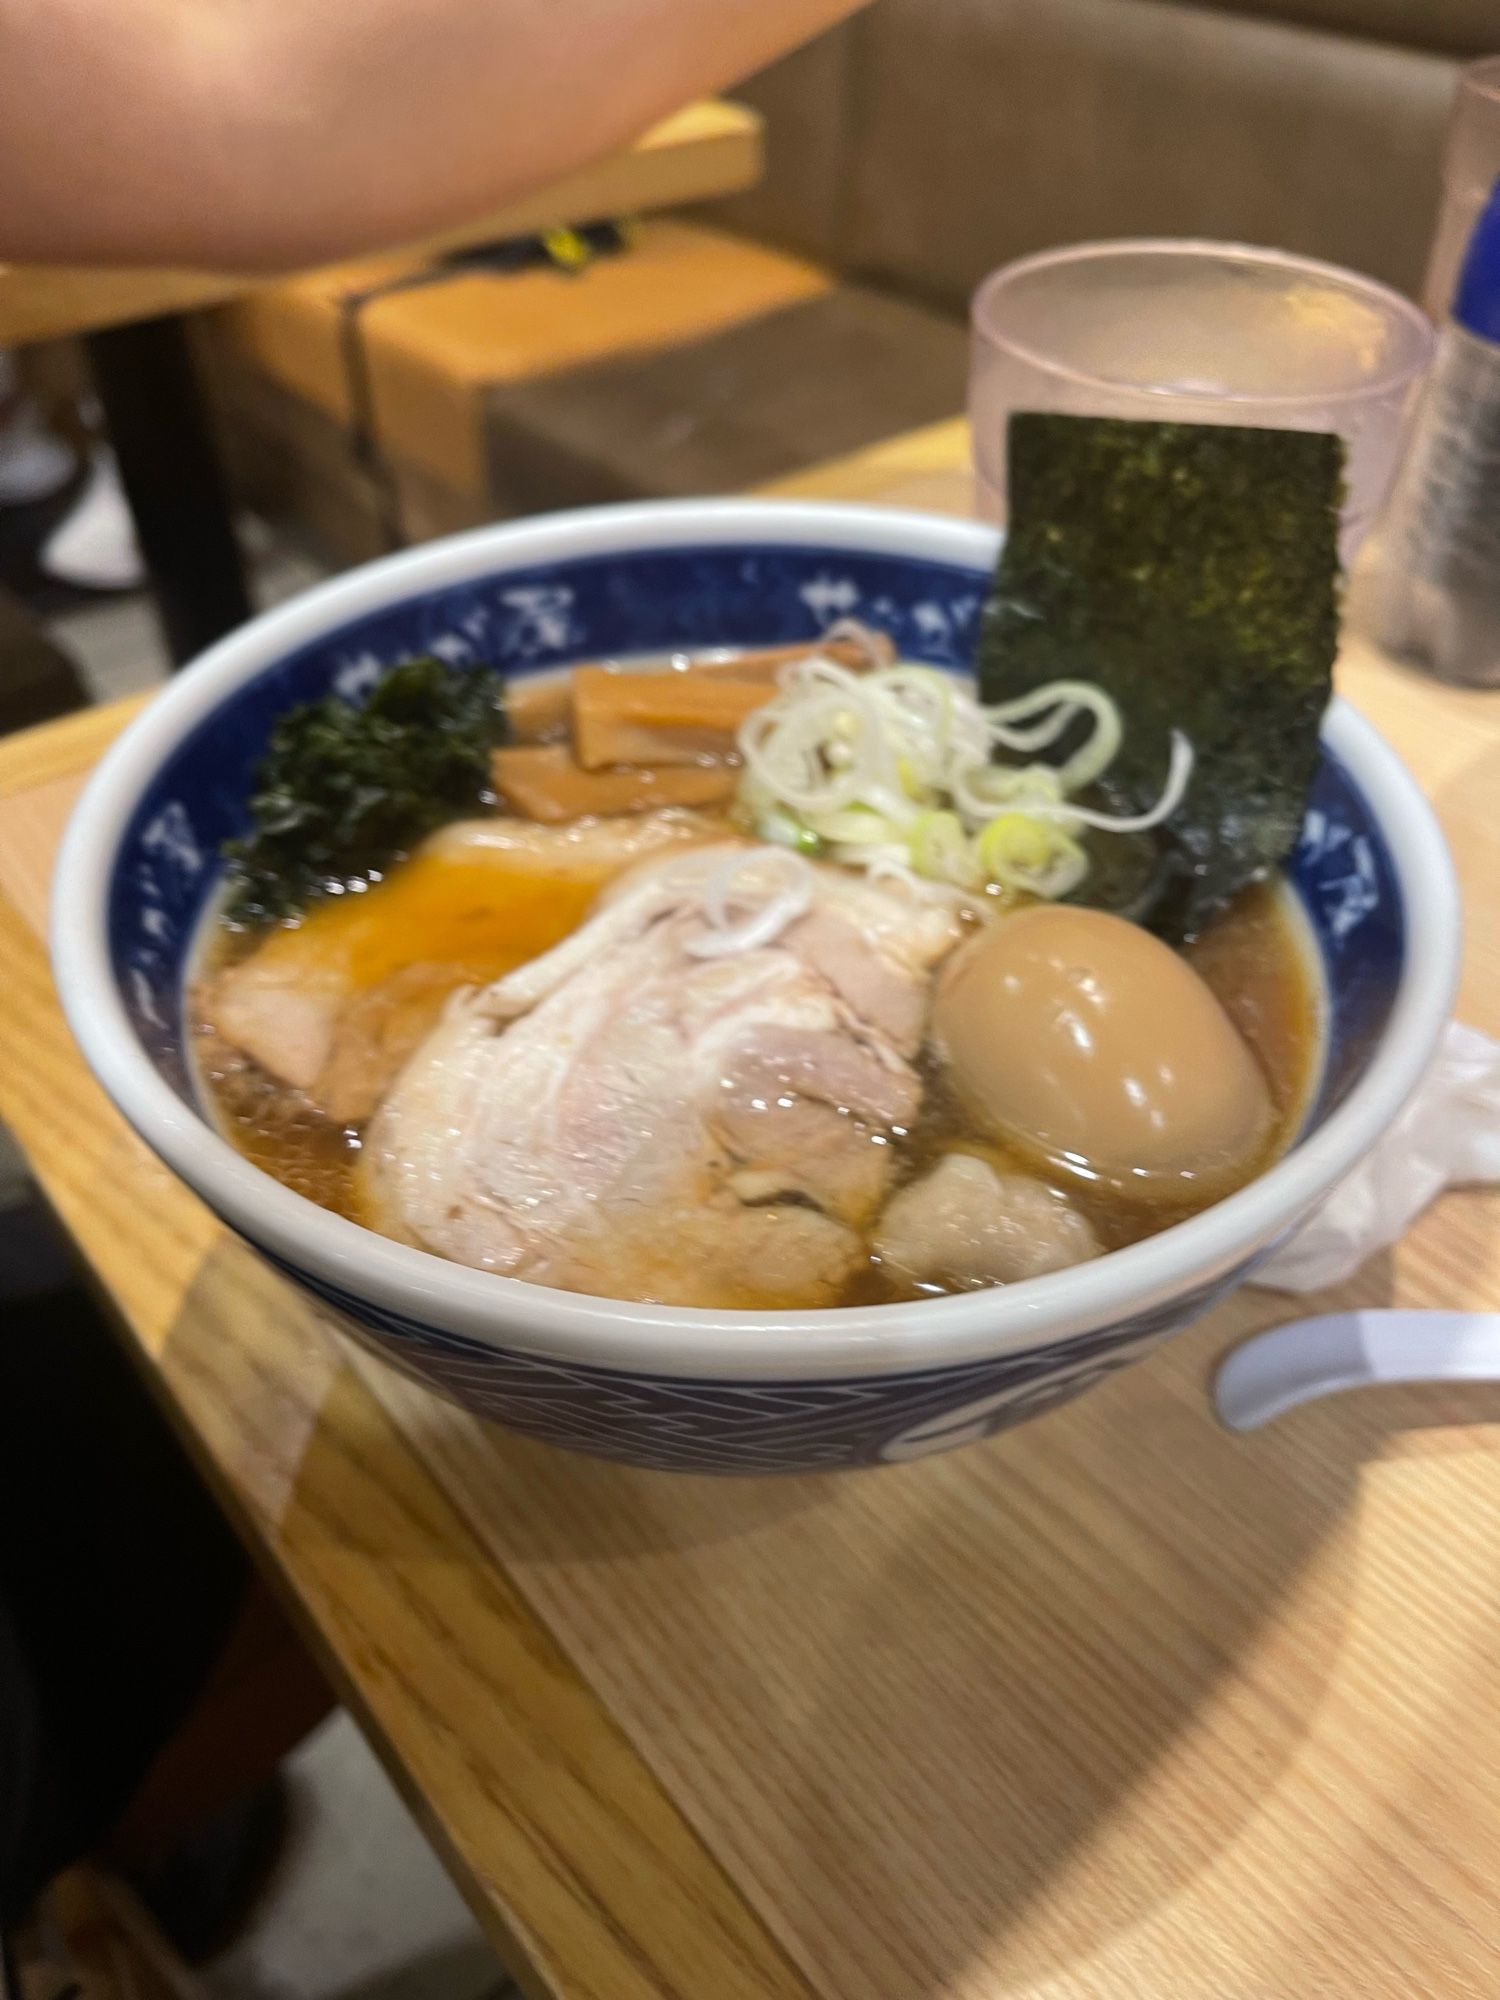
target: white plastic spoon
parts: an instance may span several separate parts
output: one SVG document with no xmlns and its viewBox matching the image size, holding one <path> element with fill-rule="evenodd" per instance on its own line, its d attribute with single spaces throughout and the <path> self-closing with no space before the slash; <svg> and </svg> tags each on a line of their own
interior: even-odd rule
<svg viewBox="0 0 1500 2000">
<path fill-rule="evenodd" d="M 1230 1354 L 1217 1371 L 1214 1393 L 1217 1412 L 1224 1425 L 1239 1431 L 1255 1429 L 1303 1403 L 1343 1390 L 1389 1382 L 1500 1381 L 1500 1313 L 1374 1309 L 1323 1316 L 1289 1323 L 1247 1340 Z"/>
</svg>

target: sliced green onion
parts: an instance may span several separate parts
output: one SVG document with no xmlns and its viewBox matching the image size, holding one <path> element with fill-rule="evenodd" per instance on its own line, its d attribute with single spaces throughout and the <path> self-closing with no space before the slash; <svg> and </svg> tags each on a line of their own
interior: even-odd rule
<svg viewBox="0 0 1500 2000">
<path fill-rule="evenodd" d="M 983 871 L 961 820 L 955 812 L 942 810 L 924 813 L 907 831 L 907 851 L 912 868 L 920 876 L 933 880 L 950 882 L 960 887 L 975 889 L 983 885 Z"/>
<path fill-rule="evenodd" d="M 754 830 L 759 838 L 768 843 L 810 856 L 816 856 L 822 852 L 825 844 L 822 838 L 793 815 L 782 808 L 772 807 L 759 813 L 754 821 Z"/>
<path fill-rule="evenodd" d="M 1089 681 L 1057 681 L 1010 702 L 984 708 L 954 675 L 908 663 L 880 666 L 862 676 L 823 656 L 810 656 L 783 669 L 775 696 L 745 721 L 737 741 L 746 767 L 740 807 L 767 839 L 804 853 L 820 853 L 864 870 L 910 868 L 921 879 L 969 891 L 988 883 L 1007 892 L 1052 897 L 1068 894 L 1087 874 L 1088 857 L 1074 834 L 1083 826 L 1124 833 L 1160 824 L 1182 800 L 1192 769 L 1192 748 L 1174 733 L 1167 785 L 1148 812 L 1123 817 L 1080 806 L 1075 796 L 1105 773 L 1119 751 L 1124 733 L 1117 703 Z M 995 751 L 1032 756 L 1060 743 L 1082 718 L 1090 725 L 1080 746 L 1060 763 L 996 764 Z"/>
<path fill-rule="evenodd" d="M 973 822 L 983 825 L 1001 808 L 1012 806 L 1025 810 L 1033 807 L 1065 805 L 1060 775 L 1053 766 L 1037 764 L 1020 767 L 997 765 L 985 762 L 956 768 L 949 784 L 957 808 Z"/>
<path fill-rule="evenodd" d="M 975 843 L 979 865 L 987 878 L 1008 889 L 1050 899 L 1061 897 L 1079 885 L 1088 872 L 1088 859 L 1081 845 L 1060 825 L 1032 817 L 1022 810 L 997 815 L 978 835 Z"/>
</svg>

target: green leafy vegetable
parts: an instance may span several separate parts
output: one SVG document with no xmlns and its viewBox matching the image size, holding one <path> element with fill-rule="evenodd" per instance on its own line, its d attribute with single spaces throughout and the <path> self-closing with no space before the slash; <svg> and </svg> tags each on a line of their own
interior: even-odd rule
<svg viewBox="0 0 1500 2000">
<path fill-rule="evenodd" d="M 231 922 L 254 923 L 291 916 L 337 885 L 368 878 L 434 828 L 491 802 L 489 754 L 505 733 L 500 677 L 488 671 L 458 669 L 426 656 L 388 670 L 362 707 L 334 695 L 290 710 L 273 730 L 249 805 L 254 827 L 246 837 L 226 844 L 234 895 L 226 914 Z"/>
<path fill-rule="evenodd" d="M 1174 726 L 1190 739 L 1197 757 L 1187 795 L 1168 823 L 1144 835 L 1093 835 L 1090 872 L 1077 899 L 1132 915 L 1174 941 L 1192 934 L 1243 886 L 1281 863 L 1295 844 L 1316 762 L 1319 721 L 1329 698 L 1338 626 L 1338 514 L 1342 491 L 1343 443 L 1325 434 L 1018 413 L 1009 425 L 1010 528 L 981 630 L 978 673 L 982 698 L 997 703 L 1059 678 L 1091 679 L 1116 698 L 1125 720 L 1124 746 L 1099 789 L 1097 803 L 1115 812 L 1144 812 L 1161 795 Z"/>
</svg>

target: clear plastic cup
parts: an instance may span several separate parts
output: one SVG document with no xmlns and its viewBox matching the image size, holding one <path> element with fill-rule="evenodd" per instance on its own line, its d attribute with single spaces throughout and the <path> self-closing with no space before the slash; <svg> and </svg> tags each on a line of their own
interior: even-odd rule
<svg viewBox="0 0 1500 2000">
<path fill-rule="evenodd" d="M 1019 410 L 1339 432 L 1349 452 L 1341 545 L 1346 565 L 1377 512 L 1394 472 L 1408 407 L 1433 355 L 1434 329 L 1417 305 L 1373 280 L 1312 259 L 1252 247 L 1191 240 L 1145 239 L 1080 245 L 1043 253 L 1002 267 L 983 282 L 973 298 L 970 403 L 979 512 L 1003 521 L 1005 437 L 1009 414 Z"/>
</svg>

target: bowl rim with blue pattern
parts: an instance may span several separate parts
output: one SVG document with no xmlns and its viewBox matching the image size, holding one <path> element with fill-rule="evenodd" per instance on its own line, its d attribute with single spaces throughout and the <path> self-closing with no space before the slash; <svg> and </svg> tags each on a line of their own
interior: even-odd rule
<svg viewBox="0 0 1500 2000">
<path fill-rule="evenodd" d="M 111 940 L 111 902 L 122 894 L 122 848 L 163 765 L 232 701 L 303 649 L 329 643 L 367 618 L 521 573 L 643 560 L 654 552 L 700 552 L 705 563 L 740 550 L 873 558 L 970 572 L 980 595 L 995 562 L 997 532 L 971 521 L 816 501 L 639 502 L 502 524 L 420 547 L 339 576 L 231 634 L 165 687 L 101 760 L 70 820 L 55 875 L 51 947 L 59 992 L 76 1040 L 114 1102 L 158 1155 L 233 1228 L 315 1289 L 487 1346 L 628 1373 L 747 1382 L 884 1377 L 1016 1354 L 1157 1311 L 1234 1273 L 1308 1214 L 1392 1123 L 1425 1068 L 1450 1013 L 1461 947 L 1458 889 L 1440 828 L 1415 782 L 1373 727 L 1337 698 L 1324 724 L 1324 749 L 1357 789 L 1384 843 L 1400 905 L 1403 947 L 1394 1003 L 1364 1072 L 1332 1112 L 1256 1180 L 1204 1212 L 1096 1261 L 1019 1285 L 886 1305 L 769 1313 L 669 1307 L 573 1294 L 464 1267 L 382 1237 L 295 1194 L 249 1162 L 162 1076 L 133 1025 Z M 762 643 L 765 632 L 703 632 L 697 644 Z M 573 659 L 614 649 L 581 647 Z"/>
</svg>

